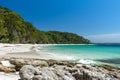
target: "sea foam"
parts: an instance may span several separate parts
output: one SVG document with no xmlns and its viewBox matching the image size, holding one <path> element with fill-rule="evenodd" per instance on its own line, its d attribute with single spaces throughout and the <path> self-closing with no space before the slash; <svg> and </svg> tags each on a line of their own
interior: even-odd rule
<svg viewBox="0 0 120 80">
<path fill-rule="evenodd" d="M 79 63 L 86 64 L 96 64 L 96 62 L 92 60 L 86 59 L 81 59 L 77 62 Z"/>
</svg>

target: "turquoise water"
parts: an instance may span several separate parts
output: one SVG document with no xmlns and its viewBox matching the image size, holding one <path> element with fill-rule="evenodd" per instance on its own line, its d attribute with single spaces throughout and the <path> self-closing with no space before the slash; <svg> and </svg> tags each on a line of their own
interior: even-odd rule
<svg viewBox="0 0 120 80">
<path fill-rule="evenodd" d="M 95 44 L 97 45 L 51 45 L 42 47 L 43 52 L 47 52 L 55 54 L 59 54 L 66 55 L 72 57 L 71 59 L 74 60 L 78 60 L 78 61 L 82 59 L 86 60 L 90 60 L 102 62 L 107 63 L 118 66 L 120 66 L 120 45 L 112 45 L 114 44 L 108 45 L 99 45 Z"/>
</svg>

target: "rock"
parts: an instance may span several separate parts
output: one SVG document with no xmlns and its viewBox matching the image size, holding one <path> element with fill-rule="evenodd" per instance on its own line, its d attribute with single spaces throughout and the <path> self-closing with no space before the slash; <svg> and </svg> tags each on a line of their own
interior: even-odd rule
<svg viewBox="0 0 120 80">
<path fill-rule="evenodd" d="M 16 71 L 14 67 L 15 66 L 8 67 L 1 65 L 0 66 L 0 71 L 8 73 L 11 72 L 15 72 Z"/>
<path fill-rule="evenodd" d="M 78 80 L 83 80 L 83 74 L 81 72 L 81 74 L 78 72 L 76 72 L 72 74 L 75 79 Z"/>
<path fill-rule="evenodd" d="M 11 64 L 15 65 L 16 72 L 17 71 L 19 71 L 25 63 L 25 60 L 23 59 L 14 59 L 10 60 Z"/>
<path fill-rule="evenodd" d="M 47 62 L 49 66 L 54 66 L 52 65 L 57 64 L 57 61 L 55 60 L 49 59 L 51 60 L 48 60 Z"/>
<path fill-rule="evenodd" d="M 116 78 L 120 78 L 120 73 L 116 73 Z"/>
<path fill-rule="evenodd" d="M 3 60 L 5 61 L 1 61 L 1 64 L 4 66 L 9 67 L 14 66 L 7 60 Z"/>
<path fill-rule="evenodd" d="M 77 68 L 81 68 L 82 66 L 82 64 L 76 64 L 75 67 Z"/>
<path fill-rule="evenodd" d="M 113 70 L 119 69 L 119 68 L 107 65 L 103 65 L 102 67 L 110 71 L 115 71 Z"/>
<path fill-rule="evenodd" d="M 105 66 L 90 65 L 75 63 L 71 63 L 67 61 L 63 61 L 49 60 L 34 59 L 30 58 L 32 59 L 24 58 L 0 58 L 0 61 L 10 61 L 11 64 L 15 66 L 14 67 L 10 66 L 3 66 L 1 62 L 0 67 L 0 71 L 9 72 L 14 72 L 15 70 L 19 71 L 20 79 L 21 80 L 120 80 L 120 69 L 115 67 L 104 65 Z"/>
<path fill-rule="evenodd" d="M 25 80 L 23 79 L 30 80 L 75 80 L 74 76 L 73 78 L 72 76 L 68 71 L 64 71 L 64 67 L 62 66 L 57 66 L 57 64 L 54 68 L 52 67 L 48 68 L 50 67 L 41 67 L 43 68 L 39 67 L 35 68 L 33 66 L 27 65 L 25 66 L 23 66 L 20 70 L 20 76 L 21 80 Z M 37 74 L 40 72 L 41 72 L 41 74 Z"/>
<path fill-rule="evenodd" d="M 71 73 L 74 73 L 78 71 L 78 69 L 76 68 L 65 67 L 65 69 Z"/>
<path fill-rule="evenodd" d="M 34 66 L 44 67 L 48 67 L 48 63 L 44 61 L 36 60 L 37 61 L 33 61 L 32 64 Z"/>
<path fill-rule="evenodd" d="M 41 75 L 37 75 L 33 77 L 32 80 L 47 80 L 41 76 Z"/>
<path fill-rule="evenodd" d="M 120 80 L 120 76 L 119 71 L 116 70 L 118 69 L 113 69 L 115 70 L 111 72 L 111 70 L 108 70 L 102 67 L 97 67 L 99 66 L 95 67 L 94 65 L 94 67 L 90 65 L 81 65 L 83 64 L 77 65 L 77 64 L 72 67 L 71 66 L 67 66 L 67 64 L 65 65 L 64 63 L 63 65 L 58 63 L 54 63 L 50 66 L 43 66 L 35 67 L 25 66 L 25 70 L 24 67 L 19 71 L 23 70 L 22 71 L 24 72 L 20 72 L 21 78 L 22 76 L 23 78 L 23 73 L 29 75 L 26 77 L 24 77 L 26 80 Z M 32 77 L 27 77 L 29 76 L 30 76 Z"/>
<path fill-rule="evenodd" d="M 29 65 L 26 65 L 22 67 L 19 72 L 21 80 L 32 80 L 32 79 L 34 76 L 36 72 L 36 70 L 33 66 Z"/>
</svg>

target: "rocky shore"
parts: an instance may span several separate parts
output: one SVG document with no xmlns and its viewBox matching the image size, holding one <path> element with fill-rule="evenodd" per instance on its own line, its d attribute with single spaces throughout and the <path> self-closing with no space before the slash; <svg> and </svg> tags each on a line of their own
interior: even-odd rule
<svg viewBox="0 0 120 80">
<path fill-rule="evenodd" d="M 101 66 L 93 65 L 88 65 L 77 63 L 70 62 L 66 61 L 47 60 L 40 59 L 28 58 L 21 58 L 5 57 L 7 58 L 2 57 L 1 59 L 0 57 L 0 70 L 1 72 L 5 72 L 7 73 L 19 71 L 20 80 L 120 80 L 120 69 L 118 68 L 106 65 Z M 2 64 L 5 63 L 7 64 Z"/>
</svg>

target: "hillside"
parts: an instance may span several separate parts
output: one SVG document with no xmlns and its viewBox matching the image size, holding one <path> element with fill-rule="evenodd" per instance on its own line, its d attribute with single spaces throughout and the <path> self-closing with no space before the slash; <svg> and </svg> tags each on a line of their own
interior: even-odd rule
<svg viewBox="0 0 120 80">
<path fill-rule="evenodd" d="M 43 43 L 51 43 L 64 44 L 62 43 L 66 44 L 69 43 L 69 44 L 73 43 L 78 44 L 86 43 L 86 44 L 90 43 L 90 41 L 84 38 L 83 37 L 76 34 L 66 32 L 52 31 L 47 32 L 43 31 L 41 31 L 35 28 L 31 23 L 26 21 L 18 14 L 17 13 L 10 10 L 6 8 L 2 7 L 0 7 L 0 43 L 37 43 L 41 44 L 41 43 L 45 44 Z"/>
</svg>

